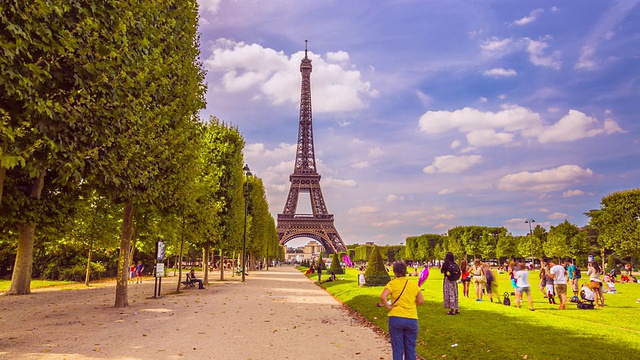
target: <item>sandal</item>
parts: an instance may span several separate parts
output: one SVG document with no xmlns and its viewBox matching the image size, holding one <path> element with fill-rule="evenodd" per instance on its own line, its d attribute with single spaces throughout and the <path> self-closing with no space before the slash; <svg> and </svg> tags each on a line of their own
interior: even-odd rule
<svg viewBox="0 0 640 360">
<path fill-rule="evenodd" d="M 446 314 L 451 315 L 455 315 L 455 312 L 451 311 L 450 311 Z"/>
<path fill-rule="evenodd" d="M 459 309 L 456 309 L 455 312 L 455 314 L 460 314 Z"/>
</svg>

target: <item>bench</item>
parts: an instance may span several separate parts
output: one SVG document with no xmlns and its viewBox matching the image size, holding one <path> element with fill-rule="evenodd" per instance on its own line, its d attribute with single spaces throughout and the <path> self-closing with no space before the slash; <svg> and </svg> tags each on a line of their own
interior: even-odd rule
<svg viewBox="0 0 640 360">
<path fill-rule="evenodd" d="M 189 273 L 187 273 L 185 277 L 185 281 L 180 282 L 186 287 L 195 287 L 195 282 L 191 280 Z"/>
</svg>

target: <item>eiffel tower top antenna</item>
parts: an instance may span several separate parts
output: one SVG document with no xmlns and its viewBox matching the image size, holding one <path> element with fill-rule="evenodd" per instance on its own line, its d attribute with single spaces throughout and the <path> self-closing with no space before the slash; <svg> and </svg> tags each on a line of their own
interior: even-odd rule
<svg viewBox="0 0 640 360">
<path fill-rule="evenodd" d="M 314 149 L 312 122 L 312 113 L 311 96 L 310 75 L 312 71 L 312 66 L 311 61 L 308 57 L 307 40 L 305 40 L 305 58 L 301 60 L 300 71 L 302 75 L 301 98 L 300 102 L 299 129 L 294 174 L 317 174 Z"/>
</svg>

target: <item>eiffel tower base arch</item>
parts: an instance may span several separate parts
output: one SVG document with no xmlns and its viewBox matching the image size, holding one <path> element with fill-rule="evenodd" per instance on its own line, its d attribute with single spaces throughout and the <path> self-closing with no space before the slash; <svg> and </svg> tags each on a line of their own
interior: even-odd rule
<svg viewBox="0 0 640 360">
<path fill-rule="evenodd" d="M 341 252 L 346 252 L 346 247 L 339 234 L 333 224 L 333 215 L 293 215 L 295 216 L 279 214 L 278 219 L 277 231 L 280 245 L 284 245 L 295 238 L 306 237 L 316 240 L 322 245 L 327 253 L 330 254 Z"/>
</svg>

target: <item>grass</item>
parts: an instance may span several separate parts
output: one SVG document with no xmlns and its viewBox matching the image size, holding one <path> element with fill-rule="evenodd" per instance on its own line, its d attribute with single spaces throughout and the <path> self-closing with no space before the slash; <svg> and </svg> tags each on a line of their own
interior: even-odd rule
<svg viewBox="0 0 640 360">
<path fill-rule="evenodd" d="M 579 310 L 574 303 L 567 303 L 567 310 L 558 310 L 558 305 L 549 305 L 537 287 L 537 277 L 533 275 L 532 294 L 536 311 L 530 312 L 526 300 L 520 309 L 515 307 L 515 297 L 511 296 L 512 307 L 508 307 L 498 303 L 491 303 L 486 296 L 484 302 L 475 302 L 473 284 L 470 288 L 471 298 L 462 297 L 462 284 L 459 289 L 459 304 L 461 315 L 448 316 L 442 304 L 442 275 L 435 267 L 430 273 L 429 279 L 422 285 L 425 305 L 418 308 L 419 318 L 418 353 L 425 358 L 468 359 L 619 359 L 640 358 L 640 304 L 636 302 L 640 295 L 640 284 L 616 284 L 618 294 L 605 294 L 605 309 Z M 335 297 L 363 315 L 373 323 L 387 331 L 386 309 L 375 306 L 384 287 L 357 287 L 357 269 L 347 269 L 347 274 L 339 276 L 341 281 L 325 283 L 320 285 Z M 499 294 L 512 291 L 506 274 L 499 274 Z M 315 274 L 311 274 L 311 279 L 316 280 Z M 413 281 L 417 281 L 417 277 L 409 277 Z"/>
<path fill-rule="evenodd" d="M 76 282 L 72 281 L 62 281 L 40 280 L 35 280 L 31 280 L 30 289 L 53 288 L 51 287 L 60 288 L 70 288 L 78 286 L 80 284 L 84 287 L 84 283 L 80 283 Z M 0 292 L 4 292 L 8 290 L 10 286 L 11 282 L 10 280 L 0 280 Z"/>
</svg>

